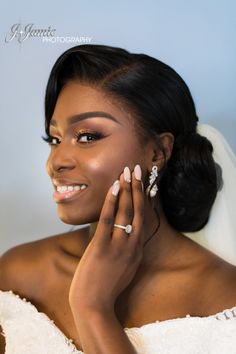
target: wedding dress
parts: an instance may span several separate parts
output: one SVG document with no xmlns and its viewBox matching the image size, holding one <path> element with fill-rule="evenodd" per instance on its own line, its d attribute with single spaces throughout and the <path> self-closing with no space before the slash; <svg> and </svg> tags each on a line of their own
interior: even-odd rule
<svg viewBox="0 0 236 354">
<path fill-rule="evenodd" d="M 192 317 L 188 315 L 184 318 L 180 318 L 151 323 L 138 328 L 124 328 L 125 331 L 136 350 L 138 354 L 236 354 L 236 307 L 232 308 L 211 316 L 205 317 Z M 56 326 L 44 313 L 38 312 L 35 306 L 11 292 L 4 292 L 0 291 L 0 321 L 6 340 L 6 345 L 5 354 L 83 354 L 75 346 Z"/>
</svg>

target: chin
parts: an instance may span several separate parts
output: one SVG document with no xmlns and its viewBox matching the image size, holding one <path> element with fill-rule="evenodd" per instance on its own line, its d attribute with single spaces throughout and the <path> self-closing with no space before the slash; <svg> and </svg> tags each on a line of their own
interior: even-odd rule
<svg viewBox="0 0 236 354">
<path fill-rule="evenodd" d="M 91 214 L 87 214 L 83 211 L 81 214 L 77 213 L 72 213 L 68 212 L 65 210 L 61 210 L 61 208 L 58 208 L 58 216 L 62 222 L 72 225 L 80 225 L 93 223 L 98 221 L 100 216 L 100 212 L 98 213 Z"/>
</svg>

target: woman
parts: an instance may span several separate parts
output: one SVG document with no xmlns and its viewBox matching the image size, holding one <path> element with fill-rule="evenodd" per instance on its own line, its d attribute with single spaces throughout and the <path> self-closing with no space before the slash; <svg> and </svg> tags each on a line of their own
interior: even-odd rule
<svg viewBox="0 0 236 354">
<path fill-rule="evenodd" d="M 236 311 L 236 268 L 182 234 L 201 230 L 207 223 L 221 182 L 220 167 L 214 163 L 211 141 L 197 133 L 198 119 L 189 89 L 177 73 L 162 62 L 143 54 L 132 54 L 122 49 L 99 45 L 82 45 L 70 49 L 60 56 L 52 69 L 47 86 L 45 104 L 45 138 L 51 149 L 47 164 L 47 170 L 54 187 L 54 199 L 58 206 L 59 217 L 66 223 L 75 225 L 92 224 L 81 229 L 16 247 L 2 256 L 0 280 L 0 322 L 3 332 L 1 353 L 76 353 L 82 351 L 87 354 L 105 353 L 218 353 L 222 345 L 228 354 L 235 347 Z M 66 339 L 71 338 L 74 344 Z"/>
</svg>

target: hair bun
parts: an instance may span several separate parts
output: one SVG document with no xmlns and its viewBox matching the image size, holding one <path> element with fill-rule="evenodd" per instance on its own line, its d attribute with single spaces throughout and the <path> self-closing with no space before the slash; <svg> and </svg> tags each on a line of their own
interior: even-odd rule
<svg viewBox="0 0 236 354">
<path fill-rule="evenodd" d="M 173 151 L 170 160 L 168 161 L 166 169 L 160 182 L 160 191 L 164 211 L 170 224 L 176 229 L 183 232 L 191 232 L 200 230 L 207 222 L 209 218 L 211 208 L 214 202 L 217 192 L 217 175 L 216 166 L 212 155 L 213 149 L 211 142 L 207 138 L 202 136 L 197 133 L 191 133 L 187 135 L 178 136 L 174 144 Z"/>
</svg>

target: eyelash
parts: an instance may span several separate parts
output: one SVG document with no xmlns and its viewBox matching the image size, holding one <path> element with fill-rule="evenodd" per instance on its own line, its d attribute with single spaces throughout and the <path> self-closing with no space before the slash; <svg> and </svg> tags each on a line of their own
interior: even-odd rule
<svg viewBox="0 0 236 354">
<path fill-rule="evenodd" d="M 79 139 L 84 136 L 89 136 L 94 138 L 90 141 L 82 142 L 82 144 L 88 144 L 92 142 L 93 142 L 93 140 L 98 140 L 104 137 L 103 136 L 101 133 L 97 132 L 82 131 L 74 134 L 74 139 L 75 137 L 77 141 L 79 144 Z M 48 134 L 46 137 L 43 137 L 43 140 L 48 143 L 48 144 L 52 146 L 52 145 L 56 145 L 60 144 L 60 142 L 59 138 L 55 137 L 52 136 Z M 56 143 L 52 141 L 56 140 Z"/>
</svg>

